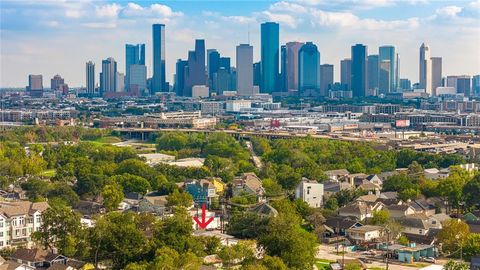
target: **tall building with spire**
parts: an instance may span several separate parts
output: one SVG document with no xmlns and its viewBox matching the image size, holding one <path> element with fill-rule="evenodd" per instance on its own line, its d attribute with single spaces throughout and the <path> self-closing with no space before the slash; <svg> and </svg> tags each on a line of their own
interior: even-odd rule
<svg viewBox="0 0 480 270">
<path fill-rule="evenodd" d="M 424 43 L 422 43 L 420 47 L 419 62 L 419 87 L 420 89 L 424 89 L 427 94 L 432 95 L 432 67 L 430 55 L 430 50 L 429 46 Z"/>
<path fill-rule="evenodd" d="M 153 89 L 150 89 L 152 94 L 159 92 L 166 92 L 168 91 L 166 83 L 166 75 L 165 38 L 165 24 L 153 24 L 152 28 L 153 50 L 153 73 L 151 87 Z"/>
</svg>

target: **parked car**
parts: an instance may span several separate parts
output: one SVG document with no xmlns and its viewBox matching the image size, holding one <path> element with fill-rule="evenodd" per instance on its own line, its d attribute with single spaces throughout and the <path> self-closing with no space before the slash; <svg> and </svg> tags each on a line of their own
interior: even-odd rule
<svg viewBox="0 0 480 270">
<path fill-rule="evenodd" d="M 431 263 L 435 263 L 435 258 L 431 257 L 424 257 L 421 259 L 425 262 Z"/>
</svg>

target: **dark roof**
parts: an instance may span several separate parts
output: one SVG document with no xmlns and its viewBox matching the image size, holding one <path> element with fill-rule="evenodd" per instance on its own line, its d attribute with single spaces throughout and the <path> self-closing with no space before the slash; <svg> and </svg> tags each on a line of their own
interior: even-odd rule
<svg viewBox="0 0 480 270">
<path fill-rule="evenodd" d="M 398 201 L 397 199 L 389 199 L 379 198 L 375 201 L 378 202 L 380 202 L 384 204 L 386 206 L 395 205 L 399 202 Z"/>
<path fill-rule="evenodd" d="M 408 227 L 416 228 L 421 229 L 428 229 L 427 223 L 422 219 L 420 218 L 416 218 L 408 217 L 408 216 L 404 218 L 398 220 L 403 226 Z"/>
<path fill-rule="evenodd" d="M 18 259 L 23 261 L 34 262 L 39 262 L 50 261 L 56 258 L 60 254 L 54 254 L 48 251 L 42 249 L 36 248 L 31 249 L 23 248 L 19 248 L 11 255 L 12 259 Z"/>
<path fill-rule="evenodd" d="M 261 203 L 255 206 L 250 209 L 251 211 L 261 215 L 269 216 L 273 216 L 274 217 L 278 215 L 278 211 L 270 205 L 266 203 Z"/>
<path fill-rule="evenodd" d="M 83 266 L 87 263 L 82 261 L 71 259 L 69 259 L 66 264 L 68 265 L 66 266 L 70 266 L 76 269 L 79 269 L 83 267 Z"/>
<path fill-rule="evenodd" d="M 470 229 L 470 232 L 473 233 L 480 233 L 480 221 L 468 221 L 465 223 L 467 223 Z"/>
<path fill-rule="evenodd" d="M 434 236 L 430 235 L 420 235 L 407 233 L 403 233 L 405 236 L 409 241 L 410 242 L 418 243 L 419 244 L 432 245 L 435 241 L 436 240 Z"/>
<path fill-rule="evenodd" d="M 387 208 L 388 210 L 399 211 L 405 211 L 411 206 L 403 204 L 401 205 L 393 204 L 395 205 L 388 205 Z"/>
<path fill-rule="evenodd" d="M 125 194 L 125 199 L 140 200 L 144 197 L 139 193 L 137 192 L 129 192 Z"/>
<path fill-rule="evenodd" d="M 347 229 L 352 227 L 353 226 L 359 222 L 354 218 L 352 217 L 345 217 L 337 216 L 335 217 L 331 217 L 327 219 L 326 220 L 325 225 L 326 225 L 331 228 Z"/>
<path fill-rule="evenodd" d="M 47 270 L 65 270 L 69 267 L 67 265 L 60 263 L 56 263 L 52 264 L 49 268 L 48 266 Z"/>
</svg>

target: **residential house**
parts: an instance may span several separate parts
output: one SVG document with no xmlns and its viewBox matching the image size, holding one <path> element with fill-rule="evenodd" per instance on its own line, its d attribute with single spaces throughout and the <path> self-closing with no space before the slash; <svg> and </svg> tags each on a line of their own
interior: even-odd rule
<svg viewBox="0 0 480 270">
<path fill-rule="evenodd" d="M 16 202 L 0 202 L 0 249 L 13 246 L 31 246 L 33 243 L 31 239 L 31 234 L 39 229 L 42 224 L 42 213 L 50 206 L 45 202 L 36 202 L 34 203 L 26 201 L 20 201 Z"/>
<path fill-rule="evenodd" d="M 324 189 L 324 194 L 325 198 L 329 198 L 332 195 L 342 190 L 352 190 L 353 188 L 353 186 L 346 182 L 340 182 L 328 181 L 323 183 Z"/>
<path fill-rule="evenodd" d="M 325 171 L 325 173 L 327 176 L 329 180 L 329 181 L 338 182 L 342 179 L 349 175 L 350 173 L 348 170 L 344 169 L 338 169 L 336 170 L 331 170 Z"/>
<path fill-rule="evenodd" d="M 357 186 L 356 187 L 357 189 L 369 192 L 370 193 L 375 193 L 379 194 L 381 189 L 382 188 L 378 185 L 370 182 L 366 180 L 363 180 L 363 182 Z"/>
<path fill-rule="evenodd" d="M 185 181 L 185 186 L 184 184 L 185 191 L 192 195 L 195 204 L 200 206 L 204 203 L 209 207 L 212 203 L 214 199 L 219 197 L 216 193 L 216 189 L 214 185 L 210 181 L 206 179 L 202 179 L 200 180 L 193 180 Z"/>
<path fill-rule="evenodd" d="M 343 236 L 346 234 L 346 230 L 352 228 L 363 226 L 363 224 L 359 223 L 357 219 L 352 217 L 348 217 L 337 216 L 333 217 L 327 218 L 324 225 L 331 229 L 332 230 L 334 234 L 338 235 Z M 333 235 L 328 235 L 331 236 Z"/>
<path fill-rule="evenodd" d="M 308 178 L 303 178 L 301 182 L 297 186 L 295 190 L 295 198 L 300 199 L 308 204 L 311 208 L 320 208 L 323 204 L 323 184 L 317 182 L 317 181 L 306 179 Z"/>
<path fill-rule="evenodd" d="M 433 217 L 429 217 L 423 214 L 415 214 L 413 215 L 409 215 L 405 217 L 397 219 L 403 226 L 402 232 L 411 234 L 422 235 L 427 235 L 430 230 L 438 230 L 442 228 L 442 223 Z"/>
<path fill-rule="evenodd" d="M 222 194 L 225 190 L 227 186 L 226 185 L 222 180 L 221 178 L 217 177 L 208 177 L 210 178 L 206 178 L 214 185 L 216 193 L 218 194 Z"/>
<path fill-rule="evenodd" d="M 262 202 L 251 208 L 250 211 L 255 213 L 261 216 L 270 217 L 274 217 L 278 216 L 278 211 L 269 204 L 265 202 Z"/>
<path fill-rule="evenodd" d="M 424 214 L 428 216 L 432 215 L 436 213 L 436 207 L 430 203 L 425 199 L 417 199 L 406 203 L 408 204 L 414 209 L 416 214 Z"/>
<path fill-rule="evenodd" d="M 139 212 L 145 212 L 150 213 L 161 216 L 171 213 L 170 208 L 166 206 L 168 202 L 167 199 L 167 195 L 158 196 L 152 195 L 147 195 L 143 197 L 143 198 L 139 203 L 139 209 L 138 207 Z"/>
<path fill-rule="evenodd" d="M 363 195 L 357 198 L 356 201 L 358 201 L 368 203 L 374 203 L 380 198 L 377 195 L 373 194 L 366 194 L 368 195 Z"/>
<path fill-rule="evenodd" d="M 4 258 L 0 256 L 0 270 L 34 270 L 35 268 L 31 266 L 26 265 L 26 264 L 19 263 L 15 261 L 11 260 L 5 260 Z"/>
<path fill-rule="evenodd" d="M 372 205 L 370 205 L 364 202 L 358 201 L 357 201 L 350 204 L 340 208 L 338 211 L 339 216 L 345 216 L 343 217 L 349 216 L 354 217 L 361 221 L 367 218 L 368 218 L 372 217 L 374 212 L 377 211 L 381 210 L 384 206 L 382 203 L 378 202 Z"/>
<path fill-rule="evenodd" d="M 429 169 L 425 169 L 424 172 L 424 176 L 428 179 L 432 180 L 436 180 L 443 179 L 449 176 L 449 172 L 450 173 L 448 168 L 443 169 L 431 168 Z"/>
<path fill-rule="evenodd" d="M 243 173 L 241 176 L 235 177 L 232 182 L 233 196 L 237 196 L 243 194 L 241 193 L 254 194 L 257 196 L 257 201 L 261 202 L 266 200 L 265 193 L 261 180 L 253 173 Z"/>
<path fill-rule="evenodd" d="M 356 174 L 351 174 L 347 176 L 345 180 L 351 185 L 356 187 L 355 183 L 363 183 L 363 180 L 367 178 L 368 176 L 367 174 L 361 173 L 354 173 Z"/>
<path fill-rule="evenodd" d="M 380 226 L 368 225 L 363 225 L 365 226 L 351 228 L 346 230 L 346 233 L 349 239 L 356 243 L 360 243 L 371 242 L 376 240 L 382 237 L 384 232 L 384 228 Z"/>
<path fill-rule="evenodd" d="M 60 254 L 56 254 L 46 250 L 38 248 L 34 248 L 30 249 L 26 248 L 17 248 L 11 256 L 12 260 L 17 262 L 23 264 L 36 268 L 47 268 L 55 264 L 66 264 L 68 258 Z"/>
<path fill-rule="evenodd" d="M 412 215 L 416 213 L 414 208 L 407 204 L 403 204 L 397 205 L 399 204 L 393 204 L 395 205 L 390 205 L 386 206 L 386 208 L 389 212 L 390 213 L 390 217 L 394 218 L 398 218 L 405 217 L 409 215 Z"/>
</svg>

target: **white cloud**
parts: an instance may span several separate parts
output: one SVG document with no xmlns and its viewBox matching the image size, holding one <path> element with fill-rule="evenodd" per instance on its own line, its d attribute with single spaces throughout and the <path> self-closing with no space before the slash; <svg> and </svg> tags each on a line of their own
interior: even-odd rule
<svg viewBox="0 0 480 270">
<path fill-rule="evenodd" d="M 437 15 L 441 17 L 452 18 L 456 17 L 462 10 L 462 8 L 458 6 L 446 6 L 436 10 L 436 15 Z"/>
<path fill-rule="evenodd" d="M 96 13 L 97 16 L 101 18 L 116 18 L 118 15 L 122 7 L 119 5 L 115 3 L 111 4 L 109 4 L 101 6 L 97 6 L 95 7 Z"/>
</svg>

